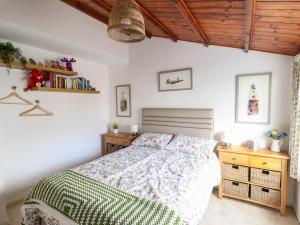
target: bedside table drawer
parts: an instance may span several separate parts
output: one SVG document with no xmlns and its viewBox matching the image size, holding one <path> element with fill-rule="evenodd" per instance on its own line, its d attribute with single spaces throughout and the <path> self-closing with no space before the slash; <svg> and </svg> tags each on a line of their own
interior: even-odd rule
<svg viewBox="0 0 300 225">
<path fill-rule="evenodd" d="M 118 143 L 116 144 L 124 146 L 129 146 L 130 145 L 130 141 L 126 139 L 118 139 Z"/>
<path fill-rule="evenodd" d="M 106 137 L 105 140 L 106 143 L 117 144 L 118 144 L 118 138 L 110 137 Z"/>
<path fill-rule="evenodd" d="M 106 147 L 107 150 L 107 154 L 109 154 L 119 150 L 123 148 L 123 146 L 116 145 L 112 144 L 107 144 Z"/>
<path fill-rule="evenodd" d="M 222 155 L 222 161 L 225 162 L 233 164 L 244 165 L 248 165 L 249 163 L 249 157 L 248 155 L 232 153 L 223 152 Z"/>
<path fill-rule="evenodd" d="M 250 161 L 251 159 L 251 165 L 252 167 L 265 169 L 274 170 L 280 171 L 281 169 L 281 159 L 271 158 L 256 156 L 251 156 Z"/>
</svg>

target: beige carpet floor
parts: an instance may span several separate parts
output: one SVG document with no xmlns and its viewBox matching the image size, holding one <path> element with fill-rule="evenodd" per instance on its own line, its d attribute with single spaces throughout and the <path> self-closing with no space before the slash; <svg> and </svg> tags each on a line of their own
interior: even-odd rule
<svg viewBox="0 0 300 225">
<path fill-rule="evenodd" d="M 278 211 L 264 207 L 240 201 L 226 198 L 219 200 L 214 193 L 211 197 L 209 205 L 201 225 L 299 225 L 295 215 L 292 208 L 288 207 L 287 212 L 285 217 L 280 216 Z M 8 212 L 10 219 L 10 225 L 20 225 L 20 217 L 21 219 L 20 209 L 22 202 L 16 204 L 9 207 Z"/>
</svg>

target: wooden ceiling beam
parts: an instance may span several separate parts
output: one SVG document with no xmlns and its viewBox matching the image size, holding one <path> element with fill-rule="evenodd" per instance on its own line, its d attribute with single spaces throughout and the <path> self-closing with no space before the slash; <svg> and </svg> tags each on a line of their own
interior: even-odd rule
<svg viewBox="0 0 300 225">
<path fill-rule="evenodd" d="M 142 13 L 152 20 L 156 25 L 160 28 L 175 42 L 177 42 L 178 39 L 176 35 L 168 28 L 158 19 L 147 10 L 136 0 L 137 4 L 139 5 L 142 12 Z"/>
<path fill-rule="evenodd" d="M 192 13 L 191 13 L 184 0 L 177 0 L 177 9 L 180 11 L 181 15 L 191 23 L 193 30 L 199 34 L 202 40 L 203 45 L 207 47 L 208 47 L 210 43 L 202 27 L 199 23 L 195 18 Z"/>
<path fill-rule="evenodd" d="M 103 9 L 107 11 L 109 13 L 111 12 L 112 8 L 112 6 L 105 1 L 103 0 L 93 0 L 93 2 Z M 146 29 L 145 28 L 146 35 L 150 40 L 152 37 L 152 33 Z M 107 20 L 108 22 L 108 19 Z"/>
<path fill-rule="evenodd" d="M 75 0 L 60 0 L 63 2 L 70 6 L 71 6 L 76 9 L 84 13 L 85 14 L 94 18 L 105 24 L 109 23 L 108 22 L 108 18 L 107 17 L 95 12 L 88 8 L 83 4 L 79 1 Z"/>
<path fill-rule="evenodd" d="M 256 4 L 256 0 L 246 0 L 245 4 L 246 8 L 246 12 L 245 29 L 245 44 L 244 48 L 245 52 L 248 52 L 251 48 L 252 43 L 254 26 L 255 16 Z"/>
<path fill-rule="evenodd" d="M 106 1 L 100 0 L 93 0 L 93 2 L 108 12 L 111 12 L 112 8 L 113 7 L 109 5 Z"/>
</svg>

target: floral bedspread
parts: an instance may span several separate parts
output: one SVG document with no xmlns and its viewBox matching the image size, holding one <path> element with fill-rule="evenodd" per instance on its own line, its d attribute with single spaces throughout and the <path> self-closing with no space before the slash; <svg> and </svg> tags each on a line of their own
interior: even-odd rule
<svg viewBox="0 0 300 225">
<path fill-rule="evenodd" d="M 187 225 L 198 225 L 201 220 L 206 209 L 214 186 L 218 185 L 220 180 L 220 173 L 219 162 L 215 154 L 212 159 L 201 159 L 199 155 L 173 150 L 161 150 L 148 147 L 134 146 L 134 145 L 127 148 L 82 165 L 73 169 L 74 171 L 83 175 L 102 182 L 139 197 L 157 201 L 165 204 L 176 211 Z"/>
</svg>

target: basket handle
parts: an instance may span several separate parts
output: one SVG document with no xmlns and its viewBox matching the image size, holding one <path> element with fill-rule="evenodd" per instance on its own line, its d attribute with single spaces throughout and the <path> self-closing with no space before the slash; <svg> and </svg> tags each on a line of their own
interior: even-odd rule
<svg viewBox="0 0 300 225">
<path fill-rule="evenodd" d="M 239 166 L 235 165 L 232 165 L 232 168 L 235 169 L 239 169 Z"/>
<path fill-rule="evenodd" d="M 270 171 L 264 170 L 262 170 L 262 174 L 269 175 L 270 173 Z"/>
<path fill-rule="evenodd" d="M 269 189 L 265 188 L 262 188 L 262 191 L 265 192 L 269 193 Z"/>
<path fill-rule="evenodd" d="M 239 186 L 239 183 L 237 182 L 233 182 L 231 183 L 235 186 Z"/>
</svg>

